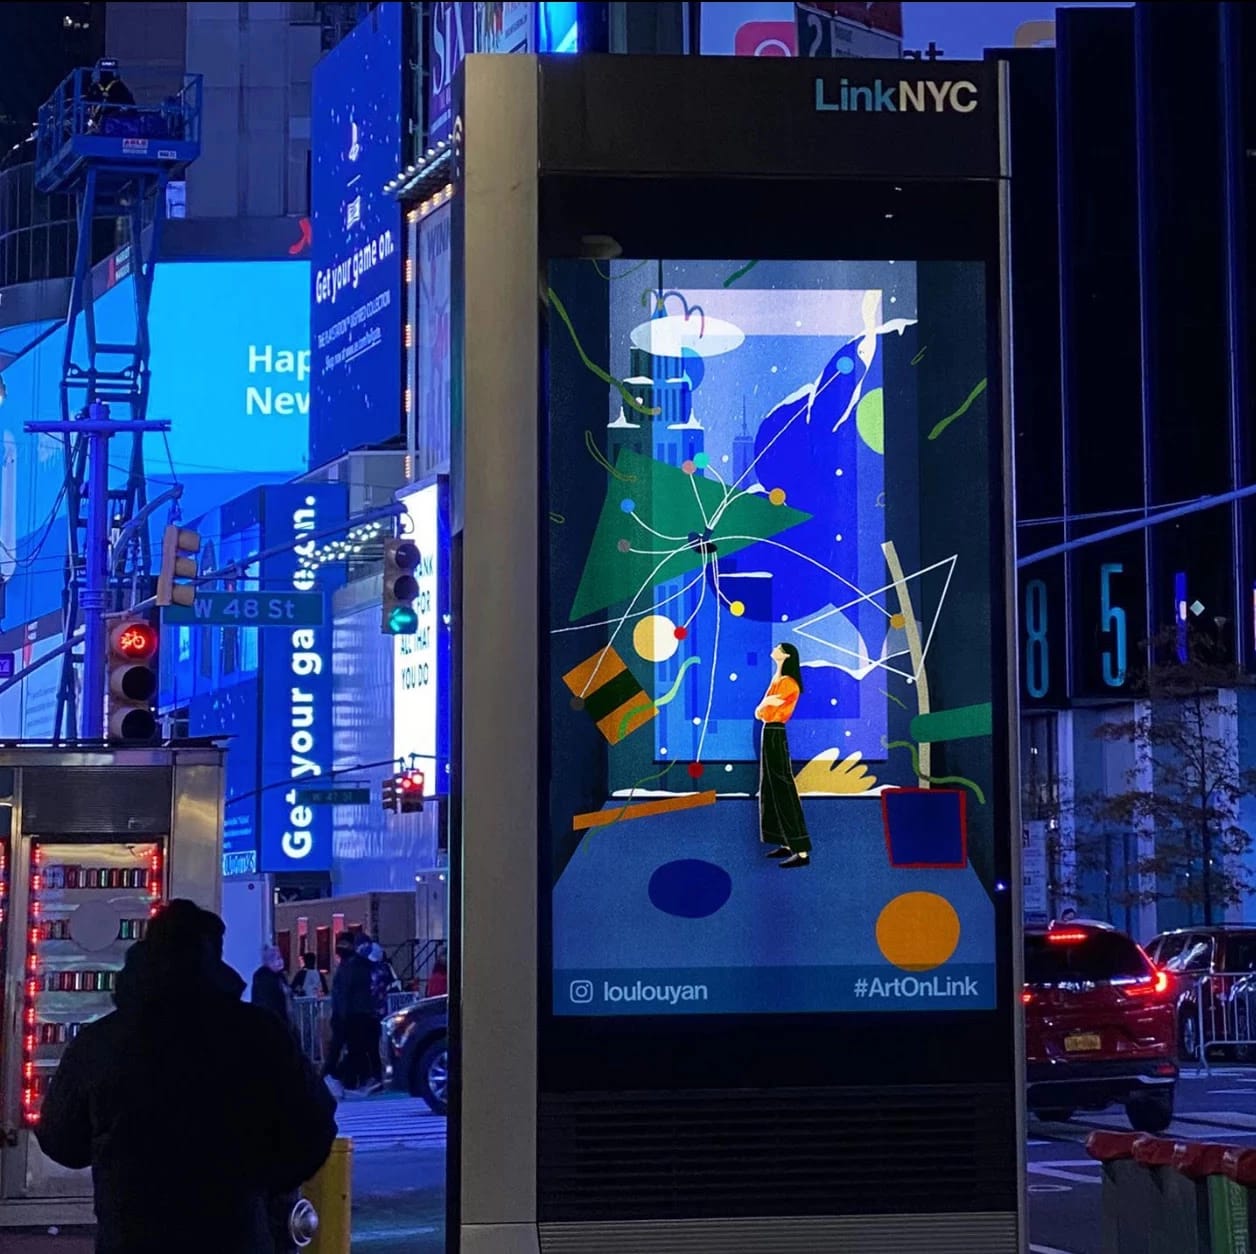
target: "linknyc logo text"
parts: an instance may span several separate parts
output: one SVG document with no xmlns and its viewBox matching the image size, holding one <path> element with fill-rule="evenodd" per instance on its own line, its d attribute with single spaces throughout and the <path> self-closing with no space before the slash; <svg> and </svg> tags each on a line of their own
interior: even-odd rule
<svg viewBox="0 0 1256 1254">
<path fill-rule="evenodd" d="M 878 78 L 867 84 L 852 84 L 846 77 L 840 78 L 836 91 L 818 76 L 815 80 L 815 109 L 819 112 L 834 112 L 969 113 L 975 110 L 979 102 L 977 85 L 970 81 L 903 80 L 887 83 Z"/>
</svg>

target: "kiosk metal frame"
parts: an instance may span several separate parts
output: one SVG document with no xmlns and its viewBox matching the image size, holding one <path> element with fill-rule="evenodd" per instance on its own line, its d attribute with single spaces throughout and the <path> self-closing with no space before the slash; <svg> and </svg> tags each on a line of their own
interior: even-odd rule
<svg viewBox="0 0 1256 1254">
<path fill-rule="evenodd" d="M 548 1140 L 620 1118 L 681 1126 L 683 1101 L 701 1094 L 624 1089 L 558 1107 L 539 1092 L 548 972 L 538 971 L 544 915 L 537 843 L 549 820 L 546 780 L 538 770 L 541 629 L 545 379 L 538 253 L 544 228 L 545 175 L 702 178 L 708 176 L 865 181 L 871 186 L 901 181 L 989 185 L 997 205 L 998 238 L 989 278 L 1001 377 L 991 389 L 999 408 L 995 437 L 1001 445 L 1003 621 L 994 628 L 1006 685 L 1007 778 L 999 821 L 1019 832 L 1015 709 L 1016 675 L 1012 501 L 1004 67 L 961 63 L 740 61 L 731 59 L 470 57 L 461 73 L 454 135 L 452 571 L 455 654 L 450 1021 L 455 1063 L 449 1136 L 449 1247 L 474 1254 L 551 1252 L 818 1251 L 858 1249 L 872 1254 L 1008 1254 L 1025 1249 L 1023 1049 L 1019 1000 L 1019 841 L 1009 839 L 998 905 L 1002 942 L 1000 1023 L 1008 1026 L 1005 1090 L 994 1107 L 969 1123 L 975 1154 L 992 1168 L 991 1205 L 947 1210 L 842 1214 L 792 1213 L 776 1198 L 760 1215 L 721 1214 L 717 1203 L 689 1216 L 619 1215 L 589 1195 L 584 1219 L 554 1218 L 544 1181 Z M 849 145 L 805 150 L 819 119 L 839 124 L 870 121 L 840 115 L 837 81 L 844 72 L 912 82 L 977 80 L 985 94 L 971 152 L 944 142 L 957 113 L 917 120 L 915 144 L 869 144 L 852 160 Z M 667 98 L 676 132 L 651 134 L 633 102 Z M 963 1121 L 962 1090 L 929 1108 L 927 1082 L 917 1089 L 932 1117 Z M 728 1131 L 714 1094 L 712 1136 Z M 853 1109 L 835 1088 L 833 1120 Z M 589 237 L 589 256 L 606 256 L 607 240 Z M 696 1133 L 705 1115 L 700 1111 L 684 1126 Z M 968 98 L 951 95 L 962 118 Z"/>
</svg>

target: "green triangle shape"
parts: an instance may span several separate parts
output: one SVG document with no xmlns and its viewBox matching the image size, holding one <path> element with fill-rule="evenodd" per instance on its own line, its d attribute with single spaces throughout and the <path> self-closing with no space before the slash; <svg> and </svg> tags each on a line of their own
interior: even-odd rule
<svg viewBox="0 0 1256 1254">
<path fill-rule="evenodd" d="M 635 609 L 647 606 L 645 588 L 701 568 L 701 552 L 686 540 L 690 533 L 709 530 L 703 516 L 713 519 L 725 500 L 725 490 L 719 482 L 640 455 L 627 448 L 621 450 L 615 468 L 619 476 L 610 483 L 570 614 L 570 622 L 638 597 Z M 772 505 L 765 493 L 738 494 L 709 529 L 720 554 L 731 554 L 807 521 L 812 516 L 784 505 Z M 620 541 L 628 541 L 633 551 L 621 552 Z M 624 507 L 631 501 L 631 513 Z"/>
</svg>

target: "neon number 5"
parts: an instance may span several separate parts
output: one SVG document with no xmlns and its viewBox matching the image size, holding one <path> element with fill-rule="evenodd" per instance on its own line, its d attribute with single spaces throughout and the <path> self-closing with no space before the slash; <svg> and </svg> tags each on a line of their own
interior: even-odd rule
<svg viewBox="0 0 1256 1254">
<path fill-rule="evenodd" d="M 1040 699 L 1046 696 L 1049 687 L 1048 622 L 1047 586 L 1042 580 L 1033 580 L 1025 586 L 1026 654 L 1025 658 L 1026 688 L 1031 698 Z"/>
<path fill-rule="evenodd" d="M 1123 563 L 1109 563 L 1100 567 L 1100 631 L 1112 636 L 1113 648 L 1102 652 L 1102 678 L 1105 685 L 1115 688 L 1123 686 L 1126 678 L 1127 654 L 1126 615 L 1124 609 L 1111 603 L 1111 577 L 1123 574 Z"/>
</svg>

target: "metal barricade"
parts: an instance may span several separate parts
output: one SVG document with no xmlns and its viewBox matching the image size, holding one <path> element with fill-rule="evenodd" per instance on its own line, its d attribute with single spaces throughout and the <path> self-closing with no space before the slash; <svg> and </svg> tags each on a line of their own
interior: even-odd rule
<svg viewBox="0 0 1256 1254">
<path fill-rule="evenodd" d="M 326 1050 L 330 1035 L 330 1024 L 332 1004 L 330 997 L 305 997 L 292 999 L 293 1019 L 304 1053 L 316 1067 L 322 1067 L 326 1059 Z"/>
<path fill-rule="evenodd" d="M 1222 1060 L 1243 1062 L 1256 1060 L 1256 972 L 1216 972 L 1200 977 L 1182 999 L 1180 1024 L 1184 1037 L 1189 1033 L 1188 1019 L 1195 1025 L 1194 1042 L 1184 1041 L 1185 1045 L 1194 1044 L 1201 1064 L 1206 1070 L 1211 1063 Z"/>
<path fill-rule="evenodd" d="M 387 1011 L 390 1016 L 422 1000 L 422 994 L 415 992 L 397 991 L 387 994 Z"/>
</svg>

